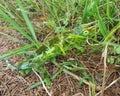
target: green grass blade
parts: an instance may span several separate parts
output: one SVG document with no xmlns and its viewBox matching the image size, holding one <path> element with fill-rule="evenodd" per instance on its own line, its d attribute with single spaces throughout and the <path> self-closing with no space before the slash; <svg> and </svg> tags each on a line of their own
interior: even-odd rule
<svg viewBox="0 0 120 96">
<path fill-rule="evenodd" d="M 52 79 L 54 79 L 60 74 L 63 72 L 64 68 L 59 68 L 61 69 L 57 71 L 52 77 Z"/>
<path fill-rule="evenodd" d="M 21 52 L 27 50 L 32 47 L 36 45 L 33 44 L 27 44 L 27 45 L 14 49 L 5 53 L 3 53 L 5 55 L 2 55 L 2 53 L 0 54 L 3 56 L 0 56 L 0 60 L 2 60 L 8 58 Z"/>
<path fill-rule="evenodd" d="M 36 35 L 32 25 L 30 21 L 24 8 L 21 1 L 20 0 L 16 0 L 17 3 L 20 9 L 24 19 L 31 33 L 31 34 L 36 42 L 38 43 Z"/>
<path fill-rule="evenodd" d="M 100 31 L 104 38 L 106 38 L 107 33 L 107 29 L 106 26 L 103 21 L 101 16 L 100 15 L 97 5 L 96 6 L 98 17 L 98 26 L 100 30 Z"/>
<path fill-rule="evenodd" d="M 11 36 L 2 32 L 0 32 L 0 34 L 5 36 L 9 39 L 14 40 L 12 41 L 18 42 L 24 44 L 28 44 L 22 41 L 17 38 Z"/>
<path fill-rule="evenodd" d="M 108 0 L 107 1 L 106 13 L 107 16 L 110 17 L 110 1 Z"/>
<path fill-rule="evenodd" d="M 101 16 L 98 21 L 98 24 L 100 31 L 104 38 L 106 38 L 107 32 L 104 22 L 103 23 Z"/>
<path fill-rule="evenodd" d="M 32 42 L 34 42 L 31 38 L 27 33 L 27 32 L 24 31 L 13 19 L 9 17 L 9 15 L 5 13 L 6 12 L 1 9 L 3 8 L 0 8 L 0 14 L 1 14 L 3 19 L 8 22 L 12 25 L 13 25 L 13 27 L 17 30 L 24 36 L 29 40 Z"/>
<path fill-rule="evenodd" d="M 89 13 L 88 7 L 87 0 L 85 6 L 83 13 L 82 19 L 82 23 L 87 21 L 88 11 Z"/>
<path fill-rule="evenodd" d="M 113 35 L 115 31 L 116 33 L 116 30 L 120 28 L 120 23 L 119 23 L 114 27 L 113 28 L 106 37 L 104 41 L 108 41 Z"/>
</svg>

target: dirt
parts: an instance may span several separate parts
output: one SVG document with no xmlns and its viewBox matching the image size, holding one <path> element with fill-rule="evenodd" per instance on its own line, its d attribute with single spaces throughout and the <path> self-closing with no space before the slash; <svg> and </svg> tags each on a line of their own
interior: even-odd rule
<svg viewBox="0 0 120 96">
<path fill-rule="evenodd" d="M 7 65 L 6 67 L 5 61 L 0 61 L 0 96 L 48 96 L 45 90 L 42 86 L 37 87 L 37 88 L 30 90 L 26 89 L 30 86 L 36 82 L 39 82 L 39 78 L 33 73 L 31 75 L 25 76 L 20 75 L 17 71 L 6 69 Z M 56 79 L 52 80 L 52 84 L 51 85 L 48 89 L 52 96 L 90 96 L 89 93 L 89 86 L 88 86 L 84 84 L 81 86 L 79 86 L 79 81 L 78 81 L 72 77 L 64 73 L 61 73 Z M 89 56 L 85 54 L 86 55 L 79 56 L 79 60 L 80 60 L 82 64 L 88 68 L 87 73 L 92 77 L 93 77 L 99 87 L 100 86 L 102 85 L 103 76 L 100 74 L 103 74 L 103 63 L 100 63 L 101 54 L 100 52 L 96 53 L 98 52 L 94 53 Z M 6 37 L 2 35 L 0 35 L 0 53 L 16 48 L 22 46 L 20 43 L 14 42 Z M 116 67 L 113 65 L 107 64 L 108 68 L 107 66 L 106 84 L 105 86 L 107 86 L 120 77 L 120 72 L 118 68 L 116 71 Z M 120 96 L 120 79 L 107 89 L 105 91 L 103 96 Z M 3 32 L 12 36 L 19 38 L 21 38 L 19 33 L 17 31 L 13 30 L 1 30 L 0 28 L 0 32 Z M 22 58 L 17 56 L 17 57 L 15 56 L 9 59 L 12 64 L 13 64 L 22 60 Z M 52 72 L 56 69 L 56 67 L 51 65 L 52 66 L 48 66 L 49 71 Z M 1 26 L 7 25 L 3 23 L 0 25 Z M 101 90 L 96 90 L 96 94 L 97 93 Z M 79 71 L 78 73 L 80 73 Z M 99 94 L 98 96 L 100 96 Z"/>
</svg>

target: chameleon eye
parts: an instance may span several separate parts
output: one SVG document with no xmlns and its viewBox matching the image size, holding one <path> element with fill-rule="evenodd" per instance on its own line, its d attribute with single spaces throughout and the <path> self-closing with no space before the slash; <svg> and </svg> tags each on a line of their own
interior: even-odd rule
<svg viewBox="0 0 120 96">
<path fill-rule="evenodd" d="M 90 33 L 88 32 L 90 31 L 86 30 L 84 32 L 83 30 L 83 35 L 86 36 Z"/>
</svg>

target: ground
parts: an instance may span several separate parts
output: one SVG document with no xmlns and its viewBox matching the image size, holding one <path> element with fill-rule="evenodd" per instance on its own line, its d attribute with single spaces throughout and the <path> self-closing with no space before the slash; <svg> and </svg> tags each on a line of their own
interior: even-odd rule
<svg viewBox="0 0 120 96">
<path fill-rule="evenodd" d="M 0 61 L 0 96 L 48 96 L 46 92 L 42 86 L 40 86 L 34 89 L 30 90 L 27 89 L 28 86 L 30 86 L 36 82 L 39 82 L 39 78 L 33 73 L 31 75 L 25 76 L 20 75 L 17 71 L 6 69 L 6 65 L 4 61 Z M 61 73 L 56 79 L 52 80 L 52 84 L 51 85 L 48 89 L 52 96 L 90 96 L 89 89 L 90 88 L 86 85 L 84 84 L 81 86 L 77 86 L 79 85 L 79 81 L 78 81 L 72 77 L 64 73 Z M 102 84 L 102 80 L 103 78 L 101 74 L 103 73 L 103 66 L 102 62 L 100 62 L 102 53 L 98 52 L 95 52 L 89 56 L 85 54 L 84 54 L 81 56 L 79 56 L 79 59 L 86 68 L 88 68 L 87 73 L 94 78 L 94 79 L 97 83 L 98 87 L 99 86 Z M 105 96 L 120 96 L 120 78 L 119 80 L 120 74 L 120 68 L 118 68 L 112 65 L 108 64 L 107 63 L 107 68 L 106 83 L 105 87 L 109 86 L 113 82 L 115 83 L 105 90 L 104 95 Z M 13 49 L 22 45 L 16 42 L 14 42 L 6 37 L 2 35 L 0 35 L 0 52 L 4 52 L 8 50 Z M 6 30 L 0 29 L 0 32 L 3 32 L 12 36 L 14 36 L 18 38 L 21 38 L 19 33 L 13 30 Z M 13 62 L 13 64 L 22 60 L 22 58 L 14 56 L 15 57 L 13 57 L 9 59 L 12 64 Z M 52 65 L 51 66 L 47 66 L 49 71 L 53 73 L 55 69 L 56 71 L 56 67 Z M 4 26 L 6 24 L 2 23 L 0 26 Z M 96 93 L 100 91 L 98 90 L 96 90 Z M 79 74 L 80 74 L 80 72 L 76 73 Z M 2 55 L 1 53 L 0 55 Z M 116 80 L 117 78 L 117 82 Z M 99 94 L 98 96 L 100 96 Z"/>
</svg>

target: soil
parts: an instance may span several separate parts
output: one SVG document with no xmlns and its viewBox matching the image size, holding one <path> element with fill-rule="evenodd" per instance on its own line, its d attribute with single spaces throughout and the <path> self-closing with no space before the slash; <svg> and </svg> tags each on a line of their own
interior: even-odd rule
<svg viewBox="0 0 120 96">
<path fill-rule="evenodd" d="M 45 90 L 42 86 L 40 86 L 34 89 L 30 90 L 27 89 L 28 87 L 37 82 L 39 82 L 39 78 L 33 73 L 31 75 L 25 76 L 20 75 L 17 71 L 7 69 L 7 67 L 5 63 L 5 61 L 0 61 L 0 96 L 48 96 Z M 91 96 L 90 93 L 89 86 L 85 84 L 84 84 L 81 86 L 79 86 L 79 81 L 68 75 L 64 73 L 61 73 L 56 79 L 52 80 L 52 85 L 48 89 L 52 96 Z M 95 52 L 97 53 L 94 53 L 89 56 L 85 54 L 81 56 L 79 56 L 79 60 L 80 60 L 82 64 L 88 68 L 87 73 L 92 77 L 93 77 L 99 87 L 100 86 L 102 85 L 103 75 L 100 74 L 103 74 L 103 63 L 100 63 L 101 53 L 99 52 Z M 114 81 L 120 77 L 120 68 L 115 67 L 114 65 L 108 64 L 107 65 L 107 69 L 106 82 L 105 86 L 107 87 L 108 86 L 113 82 L 115 82 L 115 83 L 105 90 L 103 96 L 120 96 L 120 79 L 117 81 L 116 82 Z M 14 42 L 6 37 L 2 35 L 0 35 L 0 53 L 22 46 L 20 43 Z M 0 29 L 0 31 L 15 37 L 20 38 L 20 34 L 17 31 L 13 30 L 4 30 Z M 22 60 L 22 58 L 17 56 L 14 56 L 8 60 L 13 64 Z M 55 66 L 51 65 L 52 66 L 47 66 L 50 72 L 53 72 L 56 68 Z M 3 26 L 7 24 L 1 23 L 0 22 L 0 26 Z M 101 90 L 96 90 L 96 94 L 97 93 Z M 80 74 L 80 72 L 76 73 L 79 74 Z M 0 55 L 2 55 L 1 53 Z M 99 94 L 98 96 L 100 96 Z"/>
</svg>

